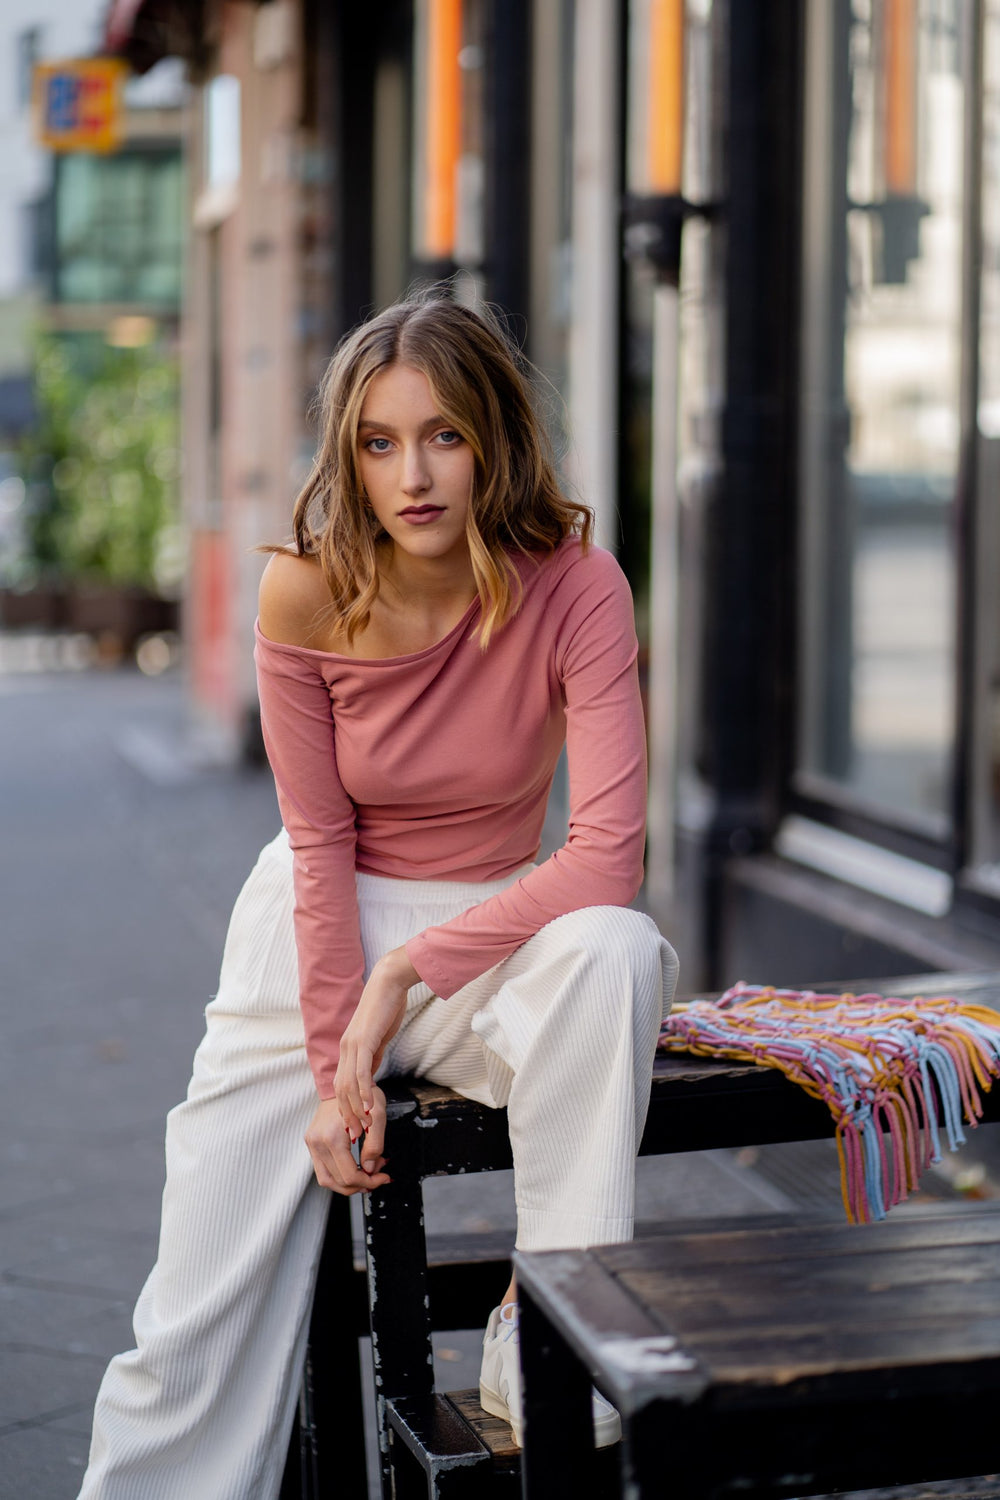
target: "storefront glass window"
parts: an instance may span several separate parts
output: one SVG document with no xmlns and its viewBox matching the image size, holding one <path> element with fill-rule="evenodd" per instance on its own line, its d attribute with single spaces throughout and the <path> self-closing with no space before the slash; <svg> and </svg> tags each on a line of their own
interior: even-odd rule
<svg viewBox="0 0 1000 1500">
<path fill-rule="evenodd" d="M 984 85 L 982 177 L 982 220 L 978 402 L 978 620 L 978 665 L 977 702 L 980 712 L 977 737 L 974 860 L 979 866 L 978 875 L 1000 893 L 1000 589 L 996 586 L 1000 558 L 1000 517 L 997 500 L 1000 493 L 1000 0 L 987 0 L 984 18 L 983 53 Z"/>
<path fill-rule="evenodd" d="M 973 11 L 958 0 L 818 0 L 810 6 L 805 165 L 803 403 L 801 466 L 803 575 L 800 790 L 844 796 L 876 813 L 939 836 L 947 832 L 953 748 L 955 603 L 954 503 L 959 453 L 964 80 L 962 27 Z"/>
<path fill-rule="evenodd" d="M 179 150 L 132 151 L 102 157 L 85 153 L 70 153 L 59 162 L 55 190 L 55 293 L 58 302 L 131 303 L 172 310 L 179 308 L 181 289 L 183 215 L 183 167 Z"/>
</svg>

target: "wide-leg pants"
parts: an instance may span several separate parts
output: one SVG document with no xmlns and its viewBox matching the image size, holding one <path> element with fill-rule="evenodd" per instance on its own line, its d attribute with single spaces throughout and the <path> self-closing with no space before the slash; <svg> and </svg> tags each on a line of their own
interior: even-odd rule
<svg viewBox="0 0 1000 1500">
<path fill-rule="evenodd" d="M 298 1000 L 290 852 L 284 832 L 265 848 L 236 903 L 224 952 L 219 991 L 209 1006 L 186 1100 L 167 1116 L 165 1187 L 158 1259 L 134 1310 L 135 1349 L 112 1360 L 98 1395 L 90 1460 L 79 1500 L 274 1500 L 280 1486 L 330 1195 L 316 1183 L 303 1137 L 318 1101 L 306 1057 Z M 650 919 L 626 909 L 597 906 L 552 921 L 507 959 L 445 1002 L 421 985 L 411 990 L 405 1022 L 389 1047 L 381 1073 L 416 1072 L 484 1103 L 508 1107 L 520 1248 L 555 1248 L 627 1240 L 632 1232 L 635 1157 L 645 1118 L 656 1035 L 676 983 L 677 959 Z M 424 928 L 445 921 L 510 883 L 413 882 L 356 875 L 366 965 Z"/>
</svg>

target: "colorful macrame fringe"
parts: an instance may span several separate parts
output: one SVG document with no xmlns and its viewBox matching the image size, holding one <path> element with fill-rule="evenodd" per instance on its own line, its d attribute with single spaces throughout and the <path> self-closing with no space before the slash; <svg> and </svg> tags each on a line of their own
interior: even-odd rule
<svg viewBox="0 0 1000 1500">
<path fill-rule="evenodd" d="M 942 1123 L 952 1152 L 965 1142 L 962 1124 L 976 1125 L 982 1114 L 981 1095 L 1000 1074 L 1000 1014 L 989 1007 L 965 1004 L 951 997 L 896 999 L 875 994 L 830 995 L 739 984 L 715 1001 L 696 1001 L 677 1007 L 662 1027 L 658 1048 L 754 1062 L 778 1069 L 828 1106 L 835 1122 L 845 1209 L 850 1222 L 862 1223 L 885 1218 L 888 1208 L 905 1199 L 926 1166 L 941 1160 L 940 1127 Z"/>
</svg>

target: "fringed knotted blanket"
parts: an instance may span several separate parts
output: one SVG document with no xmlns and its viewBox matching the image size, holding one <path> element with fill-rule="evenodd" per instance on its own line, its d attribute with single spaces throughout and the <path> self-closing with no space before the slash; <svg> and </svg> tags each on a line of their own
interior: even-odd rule
<svg viewBox="0 0 1000 1500">
<path fill-rule="evenodd" d="M 876 994 L 832 995 L 739 984 L 714 1001 L 696 1001 L 677 1007 L 662 1027 L 658 1049 L 756 1062 L 779 1070 L 828 1105 L 835 1123 L 844 1207 L 851 1222 L 862 1223 L 885 1218 L 888 1208 L 905 1199 L 926 1166 L 941 1160 L 940 1129 L 942 1122 L 951 1151 L 964 1142 L 963 1121 L 974 1127 L 982 1114 L 981 1095 L 1000 1074 L 1000 1013 L 987 1007 L 967 1004 L 950 997 L 891 998 Z"/>
</svg>

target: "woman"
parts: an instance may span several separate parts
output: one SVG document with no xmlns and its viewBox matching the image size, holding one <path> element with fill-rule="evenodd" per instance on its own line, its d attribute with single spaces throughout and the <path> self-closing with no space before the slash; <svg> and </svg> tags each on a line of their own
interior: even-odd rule
<svg viewBox="0 0 1000 1500">
<path fill-rule="evenodd" d="M 645 804 L 644 742 L 630 592 L 612 557 L 589 545 L 590 514 L 560 495 L 515 353 L 486 316 L 432 296 L 397 304 L 354 331 L 338 349 L 323 389 L 323 434 L 313 472 L 294 510 L 295 550 L 275 549 L 262 578 L 256 650 L 263 727 L 284 829 L 264 851 L 238 900 L 187 1099 L 169 1117 L 161 1254 L 135 1311 L 137 1349 L 112 1361 L 100 1393 L 84 1500 L 246 1500 L 278 1493 L 329 1195 L 388 1187 L 384 1098 L 377 1077 L 414 1071 L 509 1113 L 520 1249 L 617 1242 L 631 1236 L 635 1154 L 643 1125 L 656 1035 L 676 983 L 676 956 L 649 919 L 625 908 L 640 886 Z M 520 1430 L 515 1291 L 511 1283 L 485 1331 L 482 1404 Z M 548 792 L 563 742 L 568 743 L 572 818 L 566 845 L 535 866 Z M 598 1441 L 617 1438 L 617 1414 L 594 1393 Z"/>
</svg>

